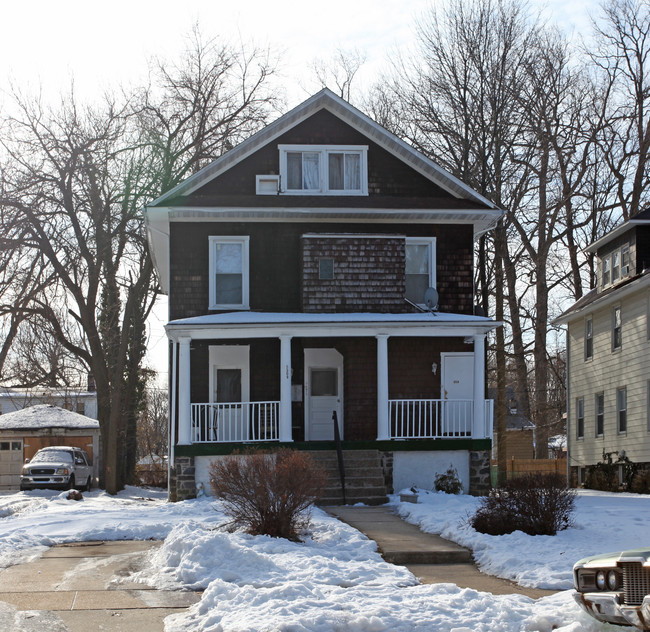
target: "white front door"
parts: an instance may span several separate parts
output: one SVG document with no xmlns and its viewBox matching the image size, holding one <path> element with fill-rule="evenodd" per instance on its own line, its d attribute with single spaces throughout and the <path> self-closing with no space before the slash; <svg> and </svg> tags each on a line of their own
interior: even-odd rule
<svg viewBox="0 0 650 632">
<path fill-rule="evenodd" d="M 473 396 L 474 354 L 470 352 L 460 352 L 456 353 L 441 353 L 441 397 L 444 401 L 443 416 L 444 431 L 448 434 L 464 436 L 471 433 L 473 414 Z"/>
<path fill-rule="evenodd" d="M 333 413 L 336 412 L 340 434 L 343 439 L 343 356 L 334 349 L 305 349 L 305 440 L 310 441 L 330 441 L 334 439 Z"/>
<path fill-rule="evenodd" d="M 214 404 L 211 414 L 211 418 L 207 420 L 209 431 L 212 436 L 206 438 L 218 441 L 234 442 L 245 441 L 249 439 L 249 431 L 248 406 L 241 403 L 248 403 L 250 399 L 249 390 L 249 347 L 244 345 L 232 346 L 210 346 L 209 350 L 210 370 L 210 403 Z"/>
</svg>

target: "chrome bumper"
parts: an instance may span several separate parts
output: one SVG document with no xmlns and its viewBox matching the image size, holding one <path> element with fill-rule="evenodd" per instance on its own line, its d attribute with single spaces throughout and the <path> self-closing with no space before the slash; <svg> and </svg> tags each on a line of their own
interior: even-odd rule
<svg viewBox="0 0 650 632">
<path fill-rule="evenodd" d="M 599 621 L 621 625 L 634 626 L 642 630 L 650 630 L 650 595 L 646 596 L 641 606 L 627 606 L 621 602 L 621 594 L 614 592 L 605 592 L 585 593 L 575 592 L 574 597 L 577 603 L 588 613 Z"/>
</svg>

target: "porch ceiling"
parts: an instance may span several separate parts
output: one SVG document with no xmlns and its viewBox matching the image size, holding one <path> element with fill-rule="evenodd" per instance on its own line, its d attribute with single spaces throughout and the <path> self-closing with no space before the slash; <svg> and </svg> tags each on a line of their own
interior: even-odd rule
<svg viewBox="0 0 650 632">
<path fill-rule="evenodd" d="M 194 339 L 276 338 L 281 336 L 298 337 L 350 337 L 384 335 L 406 337 L 461 337 L 485 334 L 502 324 L 488 318 L 463 314 L 437 313 L 384 314 L 374 313 L 331 313 L 228 312 L 172 321 L 166 325 L 167 336 L 174 341 L 187 336 Z"/>
</svg>

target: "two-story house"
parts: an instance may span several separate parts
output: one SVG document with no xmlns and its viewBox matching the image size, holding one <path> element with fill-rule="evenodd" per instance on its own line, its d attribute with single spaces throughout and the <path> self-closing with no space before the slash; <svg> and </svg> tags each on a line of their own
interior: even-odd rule
<svg viewBox="0 0 650 632">
<path fill-rule="evenodd" d="M 595 256 L 597 280 L 595 288 L 579 300 L 554 322 L 567 326 L 567 433 L 569 466 L 572 484 L 584 483 L 588 467 L 603 460 L 603 453 L 617 453 L 650 468 L 650 211 L 646 210 L 620 225 L 586 249 Z"/>
<path fill-rule="evenodd" d="M 480 492 L 489 487 L 492 405 L 485 397 L 485 337 L 498 323 L 475 312 L 473 300 L 473 240 L 493 227 L 503 211 L 325 88 L 149 205 L 146 212 L 151 249 L 162 286 L 169 296 L 171 436 L 170 460 L 173 497 L 193 495 L 197 483 L 207 486 L 210 461 L 247 446 L 320 450 L 333 447 L 335 418 L 348 459 L 357 450 L 372 450 L 381 463 L 389 491 L 415 485 L 431 489 L 435 474 L 456 466 L 467 491 Z"/>
</svg>

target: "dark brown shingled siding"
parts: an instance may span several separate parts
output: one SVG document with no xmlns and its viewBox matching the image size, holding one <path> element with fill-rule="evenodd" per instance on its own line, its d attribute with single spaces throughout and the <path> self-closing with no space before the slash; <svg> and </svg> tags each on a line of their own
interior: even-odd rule
<svg viewBox="0 0 650 632">
<path fill-rule="evenodd" d="M 301 236 L 308 233 L 332 233 L 336 231 L 350 233 L 402 234 L 408 236 L 437 236 L 437 286 L 440 297 L 440 311 L 472 314 L 473 296 L 472 259 L 472 227 L 468 225 L 392 225 L 344 224 L 244 223 L 173 222 L 170 227 L 170 320 L 208 314 L 208 236 L 213 235 L 250 235 L 250 297 L 252 310 L 286 312 L 301 312 Z M 384 286 L 386 306 L 380 297 L 378 278 L 368 279 L 376 285 L 371 296 L 367 297 L 369 307 L 362 311 L 400 311 L 395 297 L 403 269 L 390 273 L 386 265 L 381 264 L 390 276 Z M 347 311 L 357 311 L 359 306 L 355 302 Z M 346 311 L 342 306 L 337 311 Z"/>
<path fill-rule="evenodd" d="M 248 195 L 255 194 L 255 175 L 279 174 L 279 144 L 346 145 L 368 145 L 368 182 L 370 195 L 441 197 L 451 197 L 448 193 L 417 172 L 332 114 L 324 110 L 315 114 L 239 163 L 235 165 L 224 174 L 214 179 L 196 191 L 192 196 L 237 195 Z M 300 205 L 300 200 L 293 196 L 283 196 L 283 200 L 290 199 L 287 205 Z M 325 205 L 339 206 L 339 202 L 331 198 L 323 199 Z"/>
</svg>

